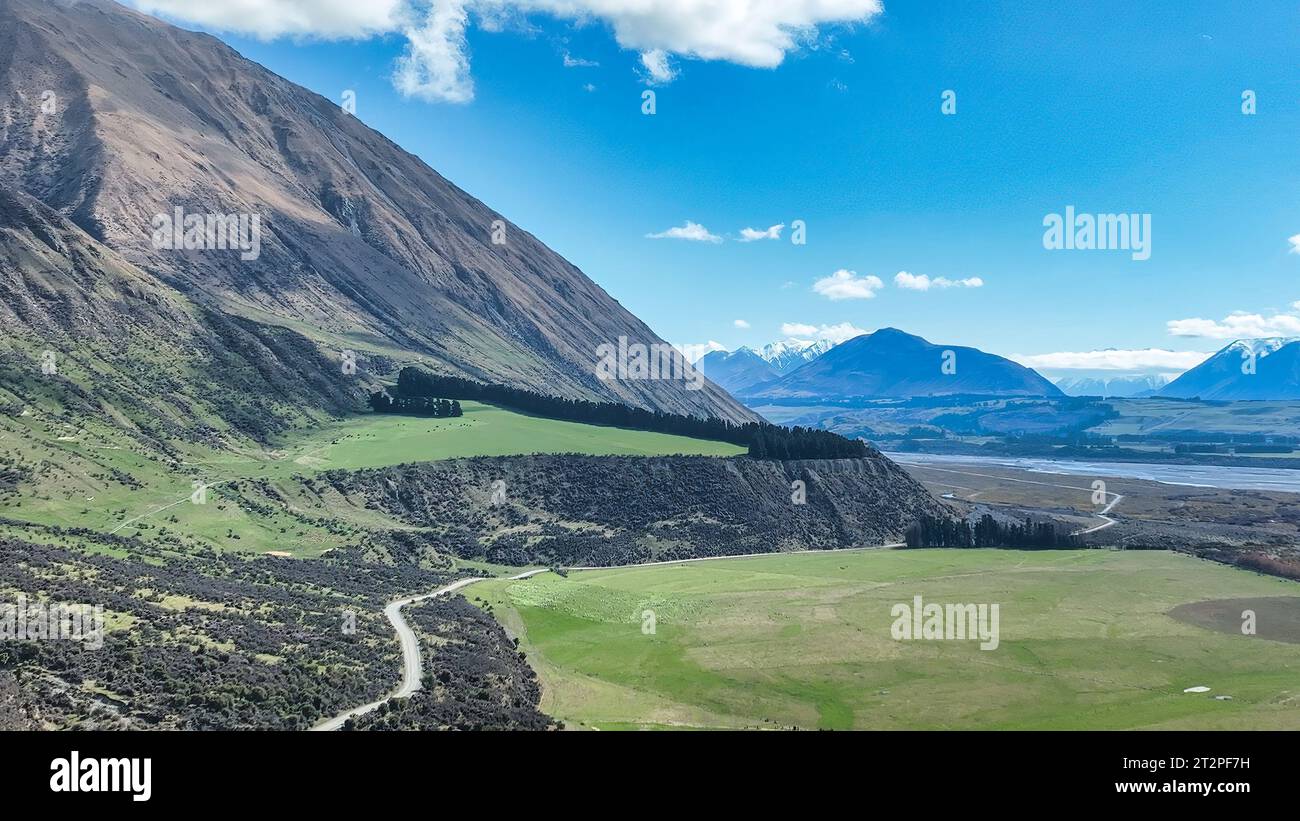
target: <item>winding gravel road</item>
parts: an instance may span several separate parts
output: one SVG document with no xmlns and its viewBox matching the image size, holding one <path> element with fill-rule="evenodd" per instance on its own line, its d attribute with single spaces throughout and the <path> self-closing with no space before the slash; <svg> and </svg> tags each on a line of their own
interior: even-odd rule
<svg viewBox="0 0 1300 821">
<path fill-rule="evenodd" d="M 394 628 L 398 636 L 403 656 L 403 674 L 401 683 L 395 690 L 378 700 L 347 711 L 317 724 L 310 729 L 314 731 L 331 731 L 339 729 L 350 718 L 360 716 L 374 711 L 389 700 L 409 697 L 420 688 L 423 668 L 419 643 L 413 631 L 402 615 L 401 610 L 408 605 L 455 592 L 484 579 L 480 577 L 471 577 L 454 582 L 431 592 L 395 601 L 385 607 L 384 613 Z M 512 580 L 524 579 L 546 571 L 544 568 L 528 571 L 509 578 Z"/>
</svg>

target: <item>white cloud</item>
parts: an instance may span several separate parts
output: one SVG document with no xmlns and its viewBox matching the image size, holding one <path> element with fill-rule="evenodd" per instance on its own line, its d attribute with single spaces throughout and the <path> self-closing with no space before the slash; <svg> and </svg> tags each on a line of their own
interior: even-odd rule
<svg viewBox="0 0 1300 821">
<path fill-rule="evenodd" d="M 927 291 L 933 288 L 944 289 L 956 287 L 963 288 L 979 288 L 985 284 L 980 277 L 974 277 L 957 280 L 952 280 L 942 277 L 931 278 L 926 274 L 914 275 L 905 271 L 901 271 L 896 274 L 894 281 L 896 286 L 904 289 L 922 291 Z"/>
<path fill-rule="evenodd" d="M 647 234 L 646 237 L 652 239 L 679 239 L 691 241 L 701 241 L 713 243 L 722 243 L 722 238 L 709 232 L 705 227 L 688 219 L 682 226 L 669 228 L 663 232 Z"/>
<path fill-rule="evenodd" d="M 856 327 L 848 322 L 842 322 L 834 325 L 815 325 L 799 323 L 782 323 L 782 334 L 787 337 L 803 340 L 827 340 L 836 345 L 850 339 L 870 332 Z"/>
<path fill-rule="evenodd" d="M 725 346 L 713 340 L 703 343 L 693 343 L 677 344 L 673 346 L 692 364 L 696 363 L 705 355 L 713 351 L 723 351 L 727 350 Z"/>
<path fill-rule="evenodd" d="M 1300 234 L 1298 234 L 1288 238 L 1288 242 L 1291 244 L 1290 253 L 1296 254 L 1300 254 Z"/>
<path fill-rule="evenodd" d="M 785 226 L 784 224 L 778 224 L 770 227 L 764 230 L 747 227 L 741 230 L 739 242 L 751 242 L 761 240 L 780 240 L 781 233 Z"/>
<path fill-rule="evenodd" d="M 658 84 L 664 84 L 672 82 L 677 76 L 676 71 L 670 63 L 668 53 L 661 49 L 653 49 L 641 54 L 640 58 L 642 66 L 645 70 L 651 83 Z"/>
<path fill-rule="evenodd" d="M 747 329 L 751 328 L 750 323 L 743 319 L 737 319 L 733 321 L 733 327 L 740 329 Z"/>
<path fill-rule="evenodd" d="M 1073 369 L 1090 370 L 1144 371 L 1162 369 L 1185 371 L 1199 364 L 1213 354 L 1193 351 L 1174 351 L 1162 349 L 1147 349 L 1129 350 L 1108 349 L 1080 352 L 1060 352 L 1031 355 L 1013 354 L 1010 358 L 1023 365 L 1038 369 L 1061 370 Z"/>
<path fill-rule="evenodd" d="M 393 80 L 403 93 L 452 102 L 465 102 L 474 95 L 465 35 L 471 16 L 485 30 L 500 30 L 499 20 L 536 14 L 571 22 L 606 24 L 620 47 L 638 53 L 647 72 L 658 83 L 673 79 L 672 57 L 729 62 L 749 67 L 776 68 L 788 53 L 817 40 L 820 27 L 864 23 L 883 12 L 882 0 L 222 0 L 131 0 L 138 8 L 209 28 L 267 38 L 286 36 L 311 36 L 332 39 L 364 39 L 398 32 L 408 38 L 408 49 Z"/>
<path fill-rule="evenodd" d="M 595 92 L 597 88 L 594 84 L 590 83 L 586 83 L 583 87 L 584 91 L 590 93 Z"/>
<path fill-rule="evenodd" d="M 394 86 L 404 95 L 432 101 L 463 103 L 473 100 L 474 90 L 466 47 L 466 30 L 468 23 L 468 11 L 461 0 L 433 0 L 422 25 L 409 25 L 402 30 L 408 40 L 407 51 L 398 59 L 393 75 Z"/>
<path fill-rule="evenodd" d="M 599 67 L 599 63 L 596 61 L 573 57 L 567 50 L 563 55 L 563 65 L 568 68 L 587 67 Z"/>
<path fill-rule="evenodd" d="M 840 269 L 831 275 L 815 281 L 813 288 L 815 292 L 834 301 L 850 299 L 867 299 L 874 298 L 875 292 L 884 287 L 883 281 L 873 275 L 859 277 L 855 271 Z"/>
<path fill-rule="evenodd" d="M 1268 317 L 1257 313 L 1235 312 L 1221 320 L 1194 318 L 1171 320 L 1166 323 L 1169 335 L 1184 337 L 1199 337 L 1217 339 L 1233 339 L 1300 336 L 1300 314 L 1278 314 Z"/>
</svg>

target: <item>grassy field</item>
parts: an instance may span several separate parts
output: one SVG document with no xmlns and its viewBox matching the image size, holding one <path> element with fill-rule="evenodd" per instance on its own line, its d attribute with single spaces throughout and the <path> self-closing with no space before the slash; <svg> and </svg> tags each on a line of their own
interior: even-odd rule
<svg viewBox="0 0 1300 821">
<path fill-rule="evenodd" d="M 403 527 L 374 511 L 353 507 L 333 508 L 304 493 L 293 478 L 332 469 L 353 469 L 472 456 L 498 456 L 543 453 L 576 453 L 592 455 L 737 455 L 744 449 L 730 444 L 671 435 L 565 422 L 529 416 L 478 402 L 463 402 L 464 416 L 454 420 L 366 414 L 303 431 L 267 449 L 220 450 L 190 445 L 174 461 L 141 449 L 109 428 L 64 426 L 33 415 L 0 418 L 0 462 L 32 469 L 37 488 L 0 500 L 0 517 L 150 537 L 167 528 L 220 548 L 259 552 L 278 551 L 301 556 L 316 555 L 347 540 L 349 534 L 328 523 L 332 519 L 363 527 Z M 233 502 L 227 489 L 240 480 L 264 481 L 301 516 L 278 510 L 278 502 L 252 511 Z M 208 485 L 205 505 L 189 503 L 195 480 Z"/>
<path fill-rule="evenodd" d="M 469 599 L 489 608 L 520 640 L 544 685 L 543 709 L 571 725 L 601 728 L 700 727 L 901 728 L 1300 728 L 1300 645 L 1201 626 L 1167 615 L 1177 606 L 1210 599 L 1273 598 L 1259 608 L 1261 620 L 1278 611 L 1276 597 L 1300 597 L 1298 585 L 1168 552 L 929 550 L 844 552 L 722 560 L 487 582 L 466 591 Z M 917 595 L 927 602 L 1000 604 L 1000 646 L 982 651 L 977 641 L 894 641 L 890 608 Z M 642 633 L 645 610 L 655 614 L 654 634 Z M 1213 688 L 1203 695 L 1182 692 L 1197 685 Z"/>
</svg>

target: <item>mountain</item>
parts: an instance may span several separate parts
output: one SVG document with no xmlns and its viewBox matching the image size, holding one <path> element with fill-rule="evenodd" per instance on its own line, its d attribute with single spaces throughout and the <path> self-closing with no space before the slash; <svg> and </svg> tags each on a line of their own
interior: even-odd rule
<svg viewBox="0 0 1300 821">
<path fill-rule="evenodd" d="M 1234 341 L 1160 390 L 1156 395 L 1164 397 L 1233 400 L 1300 399 L 1300 339 L 1279 337 Z M 1254 360 L 1254 374 L 1243 371 L 1253 354 Z"/>
<path fill-rule="evenodd" d="M 1055 385 L 1065 393 L 1072 396 L 1129 397 L 1151 396 L 1170 383 L 1170 376 L 1163 374 L 1120 374 L 1118 375 L 1091 375 L 1069 376 L 1052 380 Z"/>
<path fill-rule="evenodd" d="M 713 351 L 705 355 L 696 365 L 709 380 L 733 394 L 755 385 L 779 378 L 780 374 L 771 364 L 752 349 L 742 347 L 733 352 L 721 351 Z"/>
<path fill-rule="evenodd" d="M 746 395 L 746 399 L 813 398 L 822 399 L 907 397 L 952 394 L 1017 395 L 1061 396 L 1060 390 L 1034 371 L 1004 358 L 967 347 L 934 345 L 919 337 L 890 327 L 844 342 L 793 372 Z M 952 373 L 944 373 L 945 361 L 952 363 Z"/>
<path fill-rule="evenodd" d="M 37 199 L 0 185 L 0 406 L 10 405 L 17 417 L 27 403 L 46 401 L 61 415 L 95 416 L 111 422 L 146 448 L 170 451 L 168 440 L 210 441 L 227 428 L 261 439 L 306 419 L 342 415 L 355 405 L 355 386 L 346 384 L 337 361 L 294 332 L 205 308 L 123 259 Z"/>
<path fill-rule="evenodd" d="M 343 349 L 357 350 L 361 370 L 379 371 L 390 360 L 417 361 L 447 374 L 578 398 L 618 401 L 664 411 L 746 420 L 756 418 L 715 385 L 688 391 L 686 380 L 601 380 L 596 377 L 597 347 L 621 338 L 652 345 L 663 341 L 571 263 L 332 102 L 265 70 L 209 35 L 187 32 L 105 0 L 0 0 L 0 184 L 7 188 L 9 257 L 21 266 L 9 282 L 30 300 L 26 314 L 6 310 L 0 331 L 31 361 L 47 332 L 38 319 L 46 312 L 77 311 L 76 328 L 141 329 L 153 322 L 145 305 L 164 305 L 185 315 L 177 331 L 212 337 L 215 323 L 256 328 L 255 335 L 277 335 L 337 363 Z M 225 230 L 183 234 L 190 250 L 173 250 L 163 220 L 177 214 L 184 218 L 234 215 L 251 227 L 239 249 L 211 248 Z M 25 242 L 43 243 L 41 233 L 83 249 L 80 285 L 38 269 L 40 258 L 23 252 Z M 248 368 L 276 367 L 261 344 L 233 349 Z M 99 264 L 121 273 L 86 291 Z M 23 214 L 39 214 L 36 227 L 22 227 Z M 107 293 L 109 282 L 134 293 Z"/>
<path fill-rule="evenodd" d="M 757 355 L 770 364 L 779 375 L 784 375 L 815 359 L 833 347 L 833 343 L 824 340 L 820 341 L 800 340 L 794 338 L 767 344 L 757 351 Z"/>
</svg>

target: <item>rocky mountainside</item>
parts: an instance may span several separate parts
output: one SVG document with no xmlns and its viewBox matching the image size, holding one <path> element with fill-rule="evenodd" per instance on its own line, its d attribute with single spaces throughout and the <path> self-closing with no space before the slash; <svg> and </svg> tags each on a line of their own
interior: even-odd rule
<svg viewBox="0 0 1300 821">
<path fill-rule="evenodd" d="M 968 347 L 935 345 L 919 337 L 890 327 L 844 342 L 777 381 L 759 386 L 744 395 L 747 400 L 798 398 L 832 399 L 855 398 L 901 398 L 956 394 L 1062 396 L 1060 390 L 1034 371 L 1002 357 Z"/>
<path fill-rule="evenodd" d="M 170 440 L 218 441 L 228 429 L 260 440 L 310 416 L 341 415 L 355 407 L 360 381 L 343 376 L 339 363 L 299 334 L 197 304 L 96 241 L 62 215 L 32 197 L 0 184 L 0 391 L 0 406 L 10 406 L 15 416 L 33 402 L 68 420 L 90 417 L 105 421 L 150 450 L 170 450 Z"/>
<path fill-rule="evenodd" d="M 53 276 L 32 294 L 41 311 L 79 309 L 81 328 L 152 322 L 145 312 L 187 301 L 213 315 L 251 318 L 260 326 L 282 326 L 311 339 L 329 356 L 353 347 L 363 355 L 418 360 L 449 374 L 581 398 L 610 400 L 672 412 L 746 420 L 754 417 L 713 384 L 692 392 L 683 381 L 600 381 L 595 374 L 598 346 L 624 336 L 633 342 L 656 343 L 659 337 L 586 276 L 539 241 L 325 98 L 269 72 L 208 35 L 187 32 L 105 0 L 0 0 L 0 180 L 13 198 L 25 193 L 79 229 L 88 253 L 146 273 L 156 309 L 118 299 L 100 292 L 88 301 L 75 285 Z M 221 247 L 214 233 L 181 234 L 185 217 L 243 216 L 246 229 L 237 248 Z M 6 312 L 3 333 L 17 337 L 41 329 Z M 182 218 L 176 231 L 167 231 L 159 216 Z M 179 238 L 188 250 L 175 250 L 159 238 Z M 209 320 L 190 312 L 201 328 Z"/>
<path fill-rule="evenodd" d="M 707 556 L 880 545 L 900 541 L 905 529 L 921 515 L 947 516 L 941 503 L 892 461 L 877 453 L 862 459 L 779 461 L 701 457 L 593 457 L 559 456 L 487 457 L 324 474 L 308 488 L 323 498 L 377 509 L 415 527 L 442 552 L 507 564 L 610 565 Z M 803 483 L 803 501 L 797 501 L 795 481 Z"/>
</svg>

